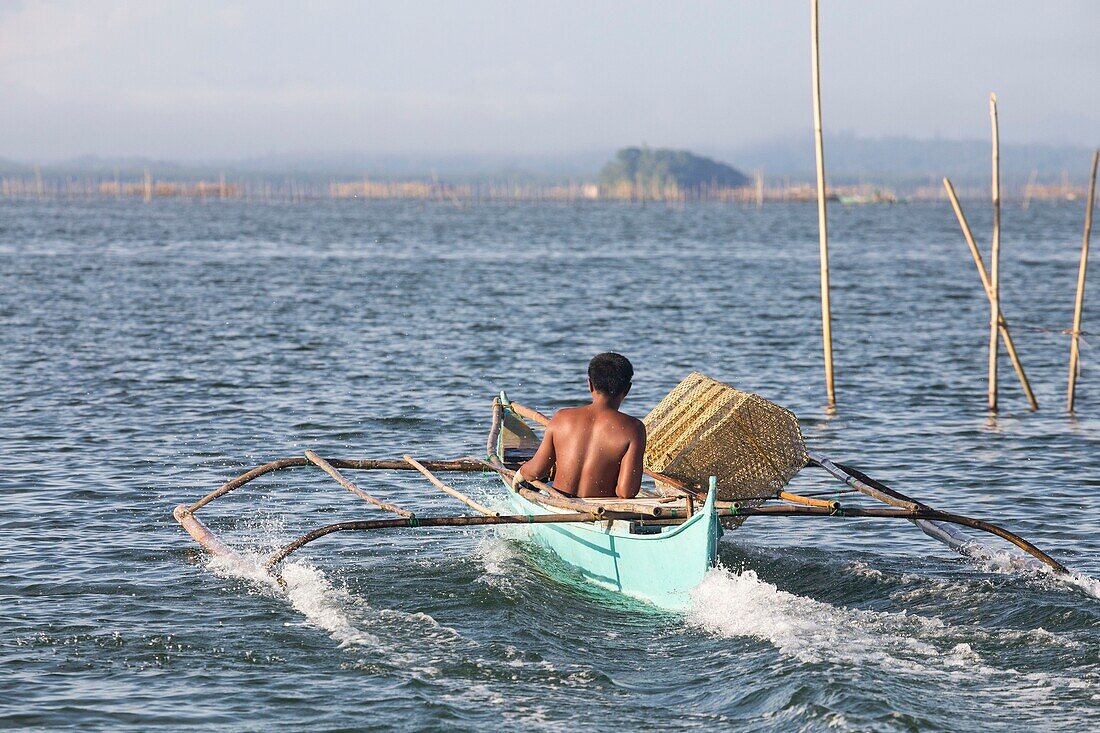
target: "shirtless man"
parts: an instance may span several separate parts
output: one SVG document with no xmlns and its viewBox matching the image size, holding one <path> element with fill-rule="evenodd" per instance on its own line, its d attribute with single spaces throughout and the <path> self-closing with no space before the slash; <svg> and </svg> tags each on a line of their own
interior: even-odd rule
<svg viewBox="0 0 1100 733">
<path fill-rule="evenodd" d="M 588 381 L 593 403 L 584 407 L 561 409 L 551 420 L 537 453 L 516 472 L 513 486 L 528 479 L 545 479 L 554 468 L 553 486 L 561 492 L 581 498 L 634 498 L 640 489 L 646 440 L 643 422 L 617 410 L 631 388 L 633 369 L 627 358 L 615 353 L 602 353 L 591 359 L 588 368 Z"/>
</svg>

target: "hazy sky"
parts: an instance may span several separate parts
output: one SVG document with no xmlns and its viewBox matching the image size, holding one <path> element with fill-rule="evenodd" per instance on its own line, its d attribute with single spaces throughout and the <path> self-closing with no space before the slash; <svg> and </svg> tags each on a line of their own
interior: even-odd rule
<svg viewBox="0 0 1100 733">
<path fill-rule="evenodd" d="M 696 2 L 515 1 L 389 2 L 7 2 L 0 3 L 0 157 L 45 161 L 83 154 L 152 156 L 191 160 L 330 151 L 461 153 L 566 153 L 645 142 L 652 146 L 726 148 L 804 133 L 811 127 L 808 0 Z M 987 94 L 997 91 L 1006 142 L 1100 143 L 1100 3 L 1096 0 L 1027 2 L 822 0 L 823 107 L 827 132 L 981 139 L 988 135 Z"/>
</svg>

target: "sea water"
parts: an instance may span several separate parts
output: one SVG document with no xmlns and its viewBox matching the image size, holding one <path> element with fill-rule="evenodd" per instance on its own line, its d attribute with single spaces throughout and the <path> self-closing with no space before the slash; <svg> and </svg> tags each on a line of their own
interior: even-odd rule
<svg viewBox="0 0 1100 733">
<path fill-rule="evenodd" d="M 989 308 L 969 253 L 945 202 L 830 209 L 832 296 L 839 410 L 826 411 L 820 335 L 816 216 L 813 205 L 531 205 L 329 201 L 294 204 L 4 200 L 0 210 L 0 726 L 48 730 L 495 729 L 1086 730 L 1100 725 L 1100 476 L 1095 457 L 1100 437 L 1100 338 L 1085 335 L 1076 419 L 1064 413 L 1070 328 L 1084 206 L 1080 203 L 1005 205 L 1002 265 L 1004 309 L 1042 409 L 1032 414 L 1002 352 L 1000 414 L 992 420 L 984 410 Z M 585 400 L 585 361 L 599 350 L 620 350 L 636 365 L 635 387 L 623 408 L 641 416 L 693 368 L 783 404 L 799 415 L 809 445 L 938 507 L 996 521 L 1039 544 L 1076 573 L 1071 582 L 1017 566 L 1003 542 L 987 560 L 964 559 L 904 522 L 856 519 L 752 519 L 721 542 L 720 559 L 683 614 L 666 613 L 587 584 L 523 538 L 522 530 L 454 529 L 332 535 L 290 558 L 281 588 L 258 569 L 263 555 L 311 527 L 379 514 L 314 469 L 267 475 L 202 510 L 204 520 L 243 554 L 241 562 L 212 561 L 177 525 L 170 512 L 253 465 L 312 449 L 336 457 L 455 457 L 482 452 L 491 398 L 498 390 L 547 412 Z M 363 489 L 425 514 L 464 511 L 414 473 L 354 473 Z M 447 479 L 484 502 L 499 500 L 499 481 L 475 474 Z M 983 247 L 990 231 L 989 205 L 970 201 L 967 212 Z M 821 492 L 834 484 L 807 470 L 794 489 Z M 1099 281 L 1086 297 L 1085 331 L 1099 314 Z"/>
</svg>

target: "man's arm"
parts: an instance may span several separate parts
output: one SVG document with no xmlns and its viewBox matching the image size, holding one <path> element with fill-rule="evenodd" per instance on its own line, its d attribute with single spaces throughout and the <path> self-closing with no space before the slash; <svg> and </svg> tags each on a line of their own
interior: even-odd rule
<svg viewBox="0 0 1100 733">
<path fill-rule="evenodd" d="M 621 462 L 616 488 L 616 496 L 625 499 L 633 498 L 640 492 L 643 469 L 643 461 L 646 445 L 646 435 L 644 426 L 640 421 L 636 421 L 635 432 Z"/>
<path fill-rule="evenodd" d="M 548 476 L 556 461 L 556 456 L 553 439 L 554 429 L 554 420 L 547 427 L 541 444 L 533 457 L 522 465 L 517 473 L 518 480 L 542 480 Z M 514 480 L 513 487 L 519 482 Z"/>
</svg>

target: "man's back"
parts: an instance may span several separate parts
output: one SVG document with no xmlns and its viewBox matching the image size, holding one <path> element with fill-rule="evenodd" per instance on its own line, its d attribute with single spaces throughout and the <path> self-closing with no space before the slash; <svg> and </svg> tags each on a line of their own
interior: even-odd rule
<svg viewBox="0 0 1100 733">
<path fill-rule="evenodd" d="M 516 475 L 516 482 L 546 477 L 554 469 L 554 486 L 560 491 L 584 498 L 612 497 L 633 498 L 640 489 L 646 436 L 643 422 L 617 410 L 630 390 L 634 368 L 625 357 L 614 353 L 603 353 L 593 358 L 589 365 L 589 386 L 593 403 L 584 407 L 563 409 L 554 416 L 534 457 L 522 466 Z"/>
<path fill-rule="evenodd" d="M 579 408 L 563 409 L 556 414 L 552 422 L 555 465 L 554 485 L 558 490 L 585 498 L 616 497 L 624 465 L 631 471 L 635 462 L 640 483 L 640 460 L 634 461 L 634 452 L 639 459 L 644 453 L 645 430 L 642 422 L 615 409 L 589 405 Z M 636 487 L 632 492 L 626 490 L 630 497 L 637 493 Z"/>
</svg>

